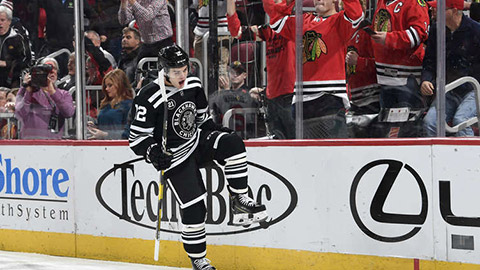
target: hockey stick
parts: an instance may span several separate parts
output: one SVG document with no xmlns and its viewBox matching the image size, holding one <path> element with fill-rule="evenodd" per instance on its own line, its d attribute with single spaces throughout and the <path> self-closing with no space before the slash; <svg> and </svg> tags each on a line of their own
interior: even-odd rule
<svg viewBox="0 0 480 270">
<path fill-rule="evenodd" d="M 162 210 L 162 203 L 164 194 L 166 187 L 164 176 L 164 170 L 161 170 L 159 182 L 159 186 L 158 205 L 156 228 L 155 235 L 155 241 L 154 260 L 158 261 L 160 246 L 160 237 Z M 164 110 L 163 115 L 162 139 L 161 144 L 161 149 L 165 154 L 166 150 L 167 135 L 168 121 L 168 117 L 167 98 L 164 80 L 164 69 L 162 68 L 158 73 L 158 80 L 163 101 Z"/>
</svg>

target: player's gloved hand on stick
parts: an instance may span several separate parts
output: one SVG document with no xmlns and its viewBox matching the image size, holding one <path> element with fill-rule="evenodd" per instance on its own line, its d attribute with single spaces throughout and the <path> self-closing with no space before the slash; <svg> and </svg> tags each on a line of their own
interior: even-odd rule
<svg viewBox="0 0 480 270">
<path fill-rule="evenodd" d="M 147 162 L 152 163 L 152 164 L 158 171 L 167 169 L 171 166 L 173 155 L 170 151 L 167 150 L 166 152 L 162 151 L 161 147 L 160 146 L 155 144 L 155 145 L 150 146 L 147 150 L 146 156 L 145 158 Z"/>
</svg>

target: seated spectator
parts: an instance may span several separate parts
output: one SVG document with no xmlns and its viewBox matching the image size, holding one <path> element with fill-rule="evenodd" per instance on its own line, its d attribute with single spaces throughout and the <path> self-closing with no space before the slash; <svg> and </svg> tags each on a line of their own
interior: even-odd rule
<svg viewBox="0 0 480 270">
<path fill-rule="evenodd" d="M 75 54 L 76 53 L 72 52 L 69 57 L 67 66 L 68 72 L 69 73 L 58 81 L 58 87 L 62 89 L 64 89 L 68 91 L 74 86 L 75 86 Z"/>
<path fill-rule="evenodd" d="M 130 82 L 134 84 L 135 79 L 136 65 L 137 65 L 136 58 L 138 54 L 141 44 L 141 38 L 139 33 L 137 29 L 129 27 L 125 27 L 122 31 L 123 35 L 121 44 L 122 48 L 120 59 L 118 63 L 118 68 L 123 70 L 126 74 Z"/>
<path fill-rule="evenodd" d="M 446 21 L 446 52 L 440 52 L 446 54 L 446 84 L 465 76 L 471 76 L 480 81 L 480 24 L 464 15 L 462 11 L 464 4 L 462 0 L 446 0 L 446 9 L 445 13 Z M 446 121 L 451 122 L 454 126 L 464 121 L 476 116 L 476 100 L 475 93 L 470 84 L 464 84 L 446 93 L 445 100 L 445 107 Z M 436 24 L 432 24 L 430 29 L 430 33 L 427 42 L 426 54 L 423 63 L 421 91 L 422 95 L 427 96 L 432 96 L 435 92 L 437 54 L 436 45 Z M 424 119 L 424 130 L 427 137 L 436 136 L 436 101 L 434 101 L 427 114 Z M 472 127 L 468 127 L 459 131 L 455 136 L 474 136 Z M 430 4 L 436 6 L 436 2 Z"/>
<path fill-rule="evenodd" d="M 2 44 L 0 54 L 0 86 L 11 88 L 20 86 L 20 80 L 21 70 L 27 67 L 31 60 L 31 54 L 29 41 L 24 39 L 24 37 L 15 29 L 11 27 L 12 19 L 12 9 L 8 7 L 4 4 L 0 4 L 0 40 Z"/>
<path fill-rule="evenodd" d="M 18 138 L 17 131 L 17 120 L 13 117 L 9 117 L 7 114 L 7 118 L 0 118 L 0 139 L 14 139 Z M 4 113 L 14 113 L 15 109 L 15 105 L 16 95 L 18 91 L 18 87 L 14 89 L 8 89 L 6 96 L 6 102 L 4 106 L 0 107 L 0 112 L 2 112 L 2 108 Z M 1 99 L 1 93 L 3 87 L 0 87 L 0 104 L 2 104 Z"/>
<path fill-rule="evenodd" d="M 89 139 L 128 139 L 129 130 L 125 128 L 127 125 L 128 114 L 132 105 L 133 99 L 133 90 L 125 73 L 121 69 L 116 69 L 106 74 L 102 83 L 102 92 L 104 97 L 100 105 L 100 111 L 97 119 L 97 123 L 89 122 L 88 125 Z"/>
<path fill-rule="evenodd" d="M 6 111 L 6 107 L 5 106 L 7 102 L 7 93 L 8 93 L 10 89 L 5 87 L 0 87 L 0 113 Z"/>
<path fill-rule="evenodd" d="M 15 89 L 10 89 L 7 93 L 6 98 L 6 102 L 4 106 L 5 108 L 5 112 L 12 112 L 12 114 L 15 110 L 15 106 L 16 96 L 18 92 L 19 89 L 17 88 L 13 88 Z"/>
<path fill-rule="evenodd" d="M 211 114 L 215 123 L 222 124 L 224 114 L 229 110 L 233 108 L 258 108 L 258 103 L 249 95 L 249 87 L 244 84 L 247 76 L 246 72 L 245 65 L 235 60 L 230 66 L 229 71 L 229 77 L 221 77 L 219 83 L 220 89 L 212 94 L 209 99 L 209 106 Z M 249 137 L 253 137 L 255 130 L 250 129 L 249 125 L 253 125 L 255 120 L 253 117 L 249 117 L 245 120 L 242 116 L 236 116 L 236 122 L 235 131 L 244 138 Z M 247 134 L 244 133 L 245 129 L 244 123 L 246 122 L 247 126 Z"/>
<path fill-rule="evenodd" d="M 94 46 L 96 47 L 104 54 L 105 58 L 107 58 L 113 68 L 116 68 L 117 66 L 115 59 L 112 54 L 111 54 L 107 51 L 101 47 L 101 40 L 100 35 L 96 32 L 92 30 L 89 30 L 85 32 L 86 37 L 91 40 Z"/>
<path fill-rule="evenodd" d="M 24 77 L 22 86 L 17 95 L 15 107 L 15 113 L 16 117 L 21 123 L 20 138 L 25 139 L 61 139 L 64 129 L 65 119 L 73 116 L 75 111 L 72 98 L 68 91 L 54 87 L 57 80 L 58 64 L 56 60 L 52 58 L 44 58 L 40 64 L 51 65 L 52 69 L 48 74 L 46 82 L 40 82 L 36 85 L 37 78 L 32 79 L 31 73 L 27 73 Z"/>
</svg>

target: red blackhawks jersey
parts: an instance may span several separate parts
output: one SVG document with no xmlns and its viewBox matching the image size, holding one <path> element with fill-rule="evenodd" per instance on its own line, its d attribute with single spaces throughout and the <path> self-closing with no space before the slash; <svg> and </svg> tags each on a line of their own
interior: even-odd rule
<svg viewBox="0 0 480 270">
<path fill-rule="evenodd" d="M 347 76 L 349 95 L 352 103 L 360 107 L 369 105 L 375 102 L 379 102 L 379 86 L 377 82 L 377 77 L 374 58 L 373 60 L 373 51 L 371 38 L 365 31 L 359 30 L 355 35 L 353 39 L 349 42 L 347 50 L 352 50 L 357 52 L 358 56 L 357 64 L 354 66 L 347 66 Z"/>
<path fill-rule="evenodd" d="M 295 75 L 295 42 L 289 40 L 279 34 L 275 33 L 268 25 L 263 25 L 258 27 L 258 34 L 261 39 L 266 42 L 266 55 L 267 77 L 267 83 L 266 92 L 267 98 L 272 99 L 284 95 L 293 93 L 296 78 Z M 231 16 L 227 15 L 229 31 L 234 38 L 241 38 L 242 33 L 241 26 L 237 13 L 235 13 Z"/>
<path fill-rule="evenodd" d="M 276 33 L 267 25 L 259 27 L 259 35 L 262 40 L 266 41 L 266 55 L 267 77 L 267 86 L 266 93 L 268 98 L 272 99 L 282 95 L 291 94 L 294 92 L 295 80 L 296 80 L 295 65 L 295 42 L 287 39 L 284 37 Z"/>
<path fill-rule="evenodd" d="M 424 51 L 423 43 L 427 40 L 429 23 L 428 9 L 425 0 L 378 0 L 377 9 L 374 16 L 373 29 L 377 32 L 387 32 L 385 45 L 383 45 L 373 42 L 374 53 L 376 65 L 378 83 L 382 85 L 387 85 L 396 86 L 405 85 L 409 76 L 414 75 L 419 83 L 420 81 Z"/>
<path fill-rule="evenodd" d="M 304 101 L 309 101 L 320 97 L 326 93 L 334 94 L 344 99 L 348 105 L 348 98 L 346 92 L 345 58 L 346 54 L 347 43 L 352 37 L 356 29 L 363 18 L 363 14 L 361 6 L 358 0 L 343 0 L 345 10 L 325 18 L 317 16 L 313 14 L 304 14 L 303 21 L 303 85 Z M 273 30 L 290 40 L 295 41 L 295 16 L 286 15 L 280 11 L 277 6 L 282 4 L 275 4 L 273 0 L 264 0 L 264 9 L 271 18 L 271 26 Z"/>
</svg>

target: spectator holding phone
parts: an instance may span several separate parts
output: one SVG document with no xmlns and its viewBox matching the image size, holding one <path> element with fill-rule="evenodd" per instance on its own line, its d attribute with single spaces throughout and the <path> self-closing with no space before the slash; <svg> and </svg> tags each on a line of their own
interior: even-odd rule
<svg viewBox="0 0 480 270">
<path fill-rule="evenodd" d="M 53 58 L 44 58 L 38 66 L 32 67 L 31 72 L 26 74 L 23 79 L 23 83 L 16 97 L 15 112 L 16 118 L 21 122 L 20 139 L 61 139 L 64 129 L 65 119 L 73 116 L 75 111 L 72 98 L 68 91 L 60 89 L 55 86 L 58 76 L 58 62 Z"/>
<path fill-rule="evenodd" d="M 89 139 L 127 139 L 128 137 L 129 130 L 124 128 L 127 126 L 128 114 L 132 105 L 133 99 L 133 90 L 124 71 L 120 69 L 115 69 L 106 74 L 102 83 L 102 92 L 104 97 L 100 105 L 100 111 L 97 119 L 97 123 L 89 122 L 88 125 Z"/>
</svg>

